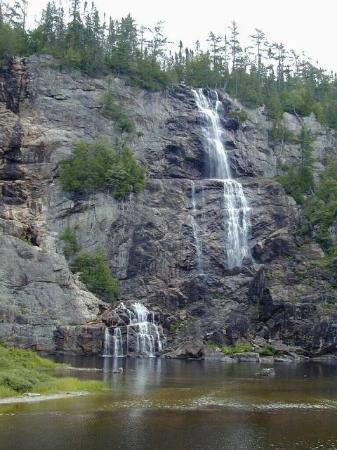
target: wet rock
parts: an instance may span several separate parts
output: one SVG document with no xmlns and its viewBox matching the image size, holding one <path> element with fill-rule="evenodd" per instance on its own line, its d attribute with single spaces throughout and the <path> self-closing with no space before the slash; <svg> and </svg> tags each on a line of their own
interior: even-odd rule
<svg viewBox="0 0 337 450">
<path fill-rule="evenodd" d="M 200 341 L 195 341 L 193 342 L 189 342 L 179 345 L 177 349 L 167 355 L 167 356 L 171 358 L 188 359 L 198 359 L 203 358 L 205 353 L 204 344 Z"/>
<path fill-rule="evenodd" d="M 48 351 L 91 353 L 100 353 L 104 326 L 125 326 L 128 317 L 121 311 L 116 312 L 87 291 L 71 273 L 59 249 L 58 237 L 66 227 L 75 228 L 80 247 L 90 250 L 101 246 L 107 250 L 111 272 L 119 280 L 121 300 L 131 303 L 139 301 L 147 304 L 151 310 L 159 312 L 167 329 L 168 345 L 180 357 L 204 357 L 204 341 L 220 345 L 231 345 L 242 338 L 245 342 L 279 341 L 287 347 L 289 354 L 301 352 L 309 356 L 336 351 L 337 333 L 335 316 L 322 307 L 325 301 L 334 305 L 334 280 L 326 269 L 310 267 L 324 253 L 315 243 L 306 244 L 298 233 L 302 212 L 274 179 L 280 165 L 296 163 L 301 156 L 297 145 L 284 145 L 282 149 L 270 141 L 268 134 L 271 124 L 263 110 L 246 110 L 249 118 L 242 129 L 227 114 L 239 106 L 223 92 L 219 92 L 224 130 L 223 136 L 233 174 L 240 179 L 250 207 L 250 225 L 249 244 L 253 258 L 247 256 L 242 267 L 228 270 L 224 249 L 224 189 L 222 180 L 207 180 L 208 162 L 201 126 L 203 119 L 198 112 L 193 94 L 185 85 L 173 87 L 167 92 L 148 92 L 126 85 L 122 79 L 112 79 L 112 88 L 134 122 L 139 133 L 130 142 L 138 160 L 145 165 L 149 184 L 144 192 L 118 201 L 108 192 L 79 197 L 63 194 L 58 178 L 58 163 L 71 155 L 75 143 L 105 135 L 113 144 L 120 136 L 114 122 L 102 117 L 98 105 L 109 83 L 103 78 L 91 79 L 77 71 L 69 69 L 59 72 L 52 57 L 34 55 L 24 59 L 15 59 L 0 70 L 0 225 L 2 230 L 0 272 L 0 338 L 5 342 Z M 302 120 L 315 134 L 316 177 L 328 155 L 335 157 L 333 149 L 337 147 L 336 133 L 321 127 L 312 116 Z M 196 244 L 191 218 L 192 212 L 200 235 L 202 251 L 202 271 L 198 265 Z M 294 116 L 285 115 L 290 127 L 297 135 L 302 125 Z M 195 211 L 191 199 L 192 180 L 195 186 Z"/>
<path fill-rule="evenodd" d="M 274 377 L 275 375 L 275 369 L 273 368 L 263 368 L 261 371 L 256 373 L 257 376 L 264 377 Z"/>
<path fill-rule="evenodd" d="M 234 355 L 233 354 L 233 358 L 237 360 L 239 362 L 260 363 L 260 358 L 258 353 L 252 352 L 245 352 L 243 353 L 238 353 Z"/>
</svg>

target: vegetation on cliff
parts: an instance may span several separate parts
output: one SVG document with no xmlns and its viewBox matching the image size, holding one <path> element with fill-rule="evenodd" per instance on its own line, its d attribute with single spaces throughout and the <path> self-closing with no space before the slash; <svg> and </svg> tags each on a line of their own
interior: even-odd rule
<svg viewBox="0 0 337 450">
<path fill-rule="evenodd" d="M 0 397 L 5 397 L 18 395 L 26 392 L 43 393 L 50 393 L 81 390 L 84 391 L 95 391 L 99 390 L 103 387 L 102 383 L 95 381 L 81 381 L 75 378 L 67 377 L 55 377 L 55 370 L 63 367 L 46 358 L 42 358 L 32 351 L 15 348 L 11 348 L 0 345 Z"/>
<path fill-rule="evenodd" d="M 302 128 L 300 136 L 295 139 L 294 143 L 299 143 L 301 150 L 301 158 L 299 163 L 285 167 L 285 173 L 276 178 L 284 187 L 288 194 L 292 196 L 297 202 L 303 206 L 304 218 L 303 234 L 311 236 L 319 243 L 326 253 L 325 264 L 336 271 L 337 267 L 337 245 L 335 235 L 334 225 L 337 218 L 337 165 L 335 161 L 331 159 L 326 168 L 320 175 L 319 181 L 315 183 L 313 167 L 314 163 L 313 154 L 313 137 L 308 129 Z"/>
<path fill-rule="evenodd" d="M 128 116 L 125 112 L 123 107 L 120 102 L 115 99 L 111 86 L 110 82 L 108 88 L 102 99 L 102 115 L 107 118 L 115 121 L 119 129 L 123 133 L 133 133 L 135 130 L 135 124 Z"/>
<path fill-rule="evenodd" d="M 80 279 L 87 287 L 91 291 L 109 302 L 116 298 L 118 291 L 118 285 L 116 280 L 112 276 L 108 265 L 106 252 L 102 249 L 98 249 L 94 252 L 90 252 L 83 250 L 73 259 L 70 265 L 72 272 L 76 273 L 80 273 Z"/>
<path fill-rule="evenodd" d="M 61 66 L 70 66 L 83 70 L 89 74 L 110 73 L 126 77 L 129 82 L 146 89 L 159 89 L 181 82 L 197 87 L 222 87 L 232 96 L 253 107 L 265 105 L 271 117 L 278 123 L 285 111 L 305 116 L 313 112 L 322 124 L 337 128 L 337 81 L 334 75 L 314 66 L 308 58 L 284 47 L 282 43 L 269 42 L 263 31 L 256 29 L 248 45 L 241 45 L 239 27 L 234 21 L 227 29 L 225 35 L 210 33 L 208 39 L 208 48 L 202 48 L 198 40 L 192 48 L 184 47 L 182 41 L 174 52 L 160 22 L 152 29 L 138 25 L 130 15 L 119 20 L 101 18 L 94 3 L 89 7 L 87 2 L 79 0 L 71 1 L 69 19 L 65 13 L 65 4 L 53 1 L 48 2 L 36 27 L 30 30 L 26 30 L 27 0 L 18 0 L 13 8 L 3 6 L 0 15 L 0 60 L 16 54 L 48 53 L 58 58 Z"/>
<path fill-rule="evenodd" d="M 111 274 L 108 263 L 106 251 L 100 247 L 93 252 L 83 250 L 78 242 L 76 234 L 76 230 L 68 227 L 61 234 L 59 239 L 62 243 L 62 247 L 64 255 L 69 260 L 71 272 L 80 274 L 79 278 L 87 287 L 91 291 L 108 302 L 110 302 L 116 298 L 118 294 L 118 282 Z"/>
<path fill-rule="evenodd" d="M 105 139 L 99 139 L 91 143 L 81 143 L 77 145 L 71 158 L 60 162 L 60 179 L 64 190 L 78 194 L 85 194 L 105 190 L 110 191 L 117 199 L 121 199 L 131 192 L 139 192 L 144 189 L 146 180 L 144 168 L 138 164 L 131 150 L 124 146 L 120 151 L 116 151 Z"/>
<path fill-rule="evenodd" d="M 334 236 L 334 231 L 332 228 L 337 218 L 337 163 L 331 160 L 326 169 L 320 176 L 320 181 L 317 185 L 312 196 L 305 203 L 304 213 L 310 228 L 318 242 L 328 254 L 328 264 L 337 270 L 337 245 Z"/>
<path fill-rule="evenodd" d="M 301 153 L 301 158 L 299 164 L 293 164 L 284 168 L 286 171 L 284 175 L 277 177 L 278 181 L 283 185 L 288 194 L 292 196 L 298 203 L 303 204 L 305 199 L 305 195 L 311 194 L 314 190 L 313 161 L 313 138 L 310 131 L 307 128 L 303 127 L 299 137 L 294 139 L 293 143 L 297 143 L 300 145 Z"/>
</svg>

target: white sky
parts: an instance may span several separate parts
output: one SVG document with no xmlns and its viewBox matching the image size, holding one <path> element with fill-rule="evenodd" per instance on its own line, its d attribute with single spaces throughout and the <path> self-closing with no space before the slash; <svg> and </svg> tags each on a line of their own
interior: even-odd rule
<svg viewBox="0 0 337 450">
<path fill-rule="evenodd" d="M 292 48 L 299 52 L 305 51 L 308 56 L 312 57 L 314 63 L 318 60 L 321 66 L 329 70 L 337 71 L 337 25 L 337 0 L 201 0 L 148 0 L 95 0 L 94 2 L 99 10 L 118 19 L 130 13 L 138 23 L 147 26 L 151 26 L 161 19 L 165 22 L 165 30 L 170 40 L 178 42 L 180 38 L 185 45 L 191 46 L 196 40 L 205 41 L 209 32 L 223 33 L 227 32 L 227 26 L 233 20 L 238 22 L 243 44 L 249 35 L 253 33 L 254 28 L 260 28 L 265 32 L 270 41 L 284 43 L 287 48 Z M 46 0 L 29 0 L 29 13 L 31 22 L 38 17 L 42 7 L 46 4 Z"/>
</svg>

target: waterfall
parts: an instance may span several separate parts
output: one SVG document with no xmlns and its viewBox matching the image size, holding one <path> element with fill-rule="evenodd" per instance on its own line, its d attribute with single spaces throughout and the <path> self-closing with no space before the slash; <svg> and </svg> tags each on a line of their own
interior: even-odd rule
<svg viewBox="0 0 337 450">
<path fill-rule="evenodd" d="M 115 327 L 114 330 L 113 340 L 114 344 L 114 357 L 123 357 L 123 340 L 121 331 L 120 327 Z"/>
<path fill-rule="evenodd" d="M 208 154 L 209 166 L 209 179 L 215 179 L 223 182 L 223 206 L 224 228 L 224 250 L 228 268 L 233 268 L 241 265 L 244 258 L 249 255 L 248 241 L 249 223 L 249 209 L 247 201 L 240 183 L 232 178 L 227 152 L 223 142 L 223 131 L 220 120 L 219 114 L 219 110 L 222 105 L 219 99 L 216 91 L 210 91 L 209 98 L 205 95 L 202 89 L 194 90 L 193 91 L 198 109 L 202 114 L 205 120 L 203 128 L 206 144 L 205 148 Z"/>
<path fill-rule="evenodd" d="M 191 195 L 192 211 L 190 215 L 191 224 L 193 233 L 193 238 L 196 250 L 197 259 L 197 263 L 198 273 L 201 274 L 203 273 L 202 249 L 202 242 L 200 234 L 200 228 L 198 225 L 196 217 L 197 213 L 195 193 L 195 185 L 194 181 L 191 181 Z"/>
<path fill-rule="evenodd" d="M 129 314 L 129 323 L 127 330 L 128 335 L 127 340 L 129 346 L 129 327 L 136 331 L 136 353 L 142 355 L 149 357 L 155 356 L 155 353 L 161 351 L 163 348 L 163 343 L 160 334 L 159 328 L 156 324 L 154 314 L 149 311 L 143 304 L 139 303 L 132 304 L 132 310 L 127 310 Z"/>
<path fill-rule="evenodd" d="M 123 340 L 121 331 L 120 327 L 115 327 L 113 336 L 112 337 L 108 327 L 105 328 L 104 341 L 104 346 L 103 357 L 123 357 Z M 113 346 L 112 348 L 111 341 L 113 341 Z"/>
<path fill-rule="evenodd" d="M 112 356 L 111 351 L 111 338 L 108 327 L 105 328 L 104 341 L 104 346 L 103 357 L 110 357 Z"/>
<path fill-rule="evenodd" d="M 166 344 L 166 340 L 161 325 L 156 323 L 155 313 L 150 311 L 142 304 L 138 302 L 131 305 L 130 310 L 122 303 L 115 309 L 114 314 L 119 316 L 118 323 L 119 326 L 110 327 L 105 327 L 103 357 L 113 357 L 117 358 L 132 355 L 151 357 L 162 351 Z"/>
</svg>

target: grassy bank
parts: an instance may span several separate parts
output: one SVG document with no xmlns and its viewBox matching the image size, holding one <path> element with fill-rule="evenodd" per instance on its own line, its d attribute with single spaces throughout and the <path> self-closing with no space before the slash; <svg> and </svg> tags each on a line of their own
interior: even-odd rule
<svg viewBox="0 0 337 450">
<path fill-rule="evenodd" d="M 10 397 L 19 395 L 30 392 L 45 394 L 62 392 L 67 391 L 84 391 L 95 392 L 99 391 L 103 388 L 104 384 L 99 381 L 87 380 L 83 381 L 72 377 L 55 377 L 55 370 L 63 366 L 48 359 L 40 357 L 32 351 L 14 348 L 10 348 L 0 345 L 0 397 Z"/>
</svg>

